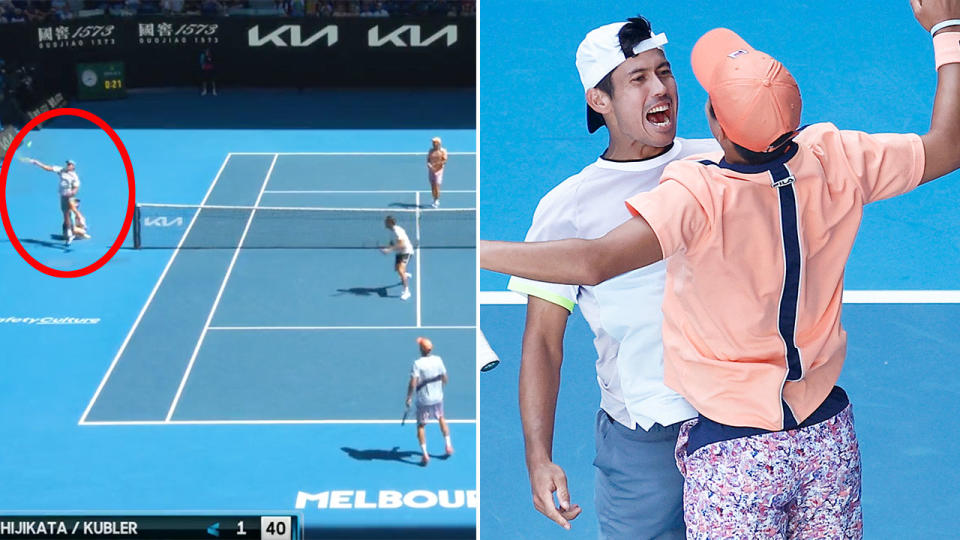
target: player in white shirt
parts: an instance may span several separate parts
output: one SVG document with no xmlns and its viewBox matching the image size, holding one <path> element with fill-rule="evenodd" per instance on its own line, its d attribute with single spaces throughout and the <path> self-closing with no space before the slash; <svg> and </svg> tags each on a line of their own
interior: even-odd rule
<svg viewBox="0 0 960 540">
<path fill-rule="evenodd" d="M 559 285 L 512 278 L 509 289 L 528 295 L 519 389 L 527 464 L 535 508 L 567 529 L 582 510 L 571 499 L 564 470 L 553 461 L 552 445 L 566 324 L 577 303 L 595 336 L 596 370 L 602 401 L 596 418 L 595 501 L 602 539 L 683 539 L 685 533 L 682 510 L 682 480 L 673 458 L 680 423 L 697 415 L 694 409 L 682 398 L 663 384 L 661 314 L 665 269 L 662 262 L 591 287 Z M 591 133 L 606 124 L 609 134 L 608 147 L 600 158 L 554 188 L 539 201 L 526 241 L 599 237 L 631 218 L 623 201 L 632 195 L 655 188 L 666 165 L 679 158 L 720 149 L 713 139 L 691 140 L 676 138 L 677 86 L 662 48 L 667 36 L 652 33 L 649 22 L 640 17 L 594 29 L 579 46 L 576 62 L 587 101 L 587 125 Z M 559 508 L 552 497 L 556 491 Z"/>
<path fill-rule="evenodd" d="M 409 408 L 415 392 L 416 395 L 417 436 L 422 452 L 421 465 L 427 466 L 430 459 L 426 446 L 425 424 L 431 418 L 437 419 L 445 441 L 445 451 L 447 456 L 452 455 L 454 451 L 451 440 L 449 428 L 444 418 L 443 405 L 443 390 L 448 381 L 446 370 L 441 357 L 432 354 L 433 344 L 428 338 L 418 337 L 417 342 L 422 356 L 414 361 L 408 386 L 406 404 Z"/>
<path fill-rule="evenodd" d="M 385 218 L 385 227 L 393 232 L 394 237 L 389 246 L 381 249 L 384 254 L 392 252 L 396 252 L 395 263 L 395 270 L 399 274 L 403 287 L 403 291 L 400 297 L 403 300 L 407 300 L 411 295 L 409 288 L 409 278 L 413 276 L 407 272 L 407 266 L 410 258 L 414 253 L 414 248 L 404 228 L 398 225 L 395 219 L 391 215 Z"/>
<path fill-rule="evenodd" d="M 47 165 L 35 160 L 30 160 L 33 164 L 47 171 L 56 173 L 59 178 L 60 207 L 63 215 L 63 234 L 65 242 L 68 246 L 75 236 L 82 238 L 88 238 L 86 221 L 79 209 L 79 202 L 75 197 L 79 190 L 80 183 L 76 168 L 75 161 L 67 160 L 64 167 Z"/>
</svg>

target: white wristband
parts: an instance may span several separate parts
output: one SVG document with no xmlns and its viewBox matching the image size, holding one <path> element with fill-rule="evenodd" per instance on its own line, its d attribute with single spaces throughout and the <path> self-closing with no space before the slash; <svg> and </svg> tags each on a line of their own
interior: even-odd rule
<svg viewBox="0 0 960 540">
<path fill-rule="evenodd" d="M 960 25 L 960 19 L 953 19 L 949 20 L 946 20 L 936 24 L 931 28 L 930 33 L 932 37 L 937 31 L 949 26 Z"/>
</svg>

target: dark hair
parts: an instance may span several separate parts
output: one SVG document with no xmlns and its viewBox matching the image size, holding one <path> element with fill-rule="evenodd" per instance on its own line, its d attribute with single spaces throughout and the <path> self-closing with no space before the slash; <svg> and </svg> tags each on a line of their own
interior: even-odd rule
<svg viewBox="0 0 960 540">
<path fill-rule="evenodd" d="M 627 22 L 619 31 L 618 36 L 620 47 L 625 58 L 630 58 L 636 56 L 632 50 L 641 42 L 652 37 L 652 31 L 650 22 L 646 18 L 639 16 L 628 18 Z M 612 71 L 596 84 L 595 88 L 599 89 L 612 97 L 614 92 L 614 88 L 612 82 Z"/>
<path fill-rule="evenodd" d="M 757 152 L 746 148 L 732 141 L 731 142 L 735 151 L 743 160 L 752 165 L 760 164 L 768 162 L 780 156 L 789 142 L 797 132 L 789 132 L 783 134 L 774 141 L 771 145 L 774 149 L 767 152 Z M 712 103 L 709 107 L 710 116 L 716 119 L 716 115 Z"/>
<path fill-rule="evenodd" d="M 392 226 L 396 225 L 396 221 L 393 216 L 386 216 L 385 220 L 385 224 L 388 226 Z"/>
</svg>

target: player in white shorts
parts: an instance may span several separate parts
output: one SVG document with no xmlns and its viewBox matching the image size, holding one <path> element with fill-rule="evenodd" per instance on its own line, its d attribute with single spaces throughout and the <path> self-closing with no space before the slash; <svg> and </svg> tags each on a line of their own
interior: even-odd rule
<svg viewBox="0 0 960 540">
<path fill-rule="evenodd" d="M 394 237 L 389 246 L 381 249 L 384 254 L 390 253 L 391 251 L 396 253 L 395 262 L 395 270 L 399 274 L 403 287 L 403 291 L 400 297 L 403 300 L 407 300 L 411 295 L 409 289 L 409 278 L 413 276 L 407 272 L 407 265 L 411 256 L 414 254 L 414 248 L 404 228 L 398 225 L 392 215 L 385 218 L 385 227 L 393 231 Z"/>
<path fill-rule="evenodd" d="M 86 239 L 90 237 L 86 231 L 86 221 L 79 209 L 79 202 L 75 197 L 79 190 L 80 183 L 76 168 L 75 161 L 67 160 L 64 167 L 47 165 L 32 159 L 31 163 L 47 171 L 56 173 L 59 178 L 60 209 L 63 215 L 63 234 L 65 242 L 68 246 L 75 236 Z"/>
<path fill-rule="evenodd" d="M 425 423 L 432 418 L 437 419 L 442 433 L 445 439 L 445 451 L 447 456 L 452 455 L 454 451 L 451 440 L 449 428 L 444 418 L 443 405 L 443 388 L 449 380 L 441 357 L 432 354 L 433 344 L 428 338 L 420 337 L 416 340 L 420 348 L 421 356 L 413 364 L 407 393 L 406 404 L 409 408 L 415 391 L 417 400 L 417 436 L 422 452 L 421 465 L 427 465 L 430 459 L 426 446 Z"/>
</svg>

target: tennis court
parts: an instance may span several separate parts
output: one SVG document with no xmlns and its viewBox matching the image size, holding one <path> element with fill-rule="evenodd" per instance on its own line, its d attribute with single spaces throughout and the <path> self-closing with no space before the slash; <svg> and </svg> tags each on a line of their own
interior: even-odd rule
<svg viewBox="0 0 960 540">
<path fill-rule="evenodd" d="M 39 274 L 19 259 L 6 240 L 0 260 L 4 279 L 0 335 L 11 360 L 4 365 L 2 409 L 8 413 L 4 428 L 18 434 L 0 465 L 11 484 L 0 503 L 7 510 L 196 512 L 281 511 L 302 513 L 308 533 L 374 527 L 472 533 L 477 505 L 475 471 L 475 160 L 473 130 L 260 131 L 255 138 L 240 130 L 172 131 L 117 130 L 130 151 L 139 182 L 138 201 L 174 205 L 141 219 L 142 248 L 133 250 L 133 237 L 106 268 L 78 280 L 60 280 Z M 413 421 L 400 426 L 410 366 L 417 355 L 416 336 L 429 336 L 451 376 L 444 405 L 457 454 L 444 460 L 443 440 L 435 423 L 427 426 L 431 465 L 421 468 Z M 34 146 L 53 149 L 62 143 L 77 158 L 91 223 L 99 207 L 121 204 L 126 194 L 93 174 L 109 157 L 89 130 L 49 129 L 36 135 Z M 46 238 L 50 214 L 29 211 L 32 204 L 48 204 L 51 186 L 12 176 L 7 196 L 19 235 Z M 410 264 L 412 298 L 403 302 L 392 255 L 377 251 L 392 237 L 383 224 L 384 213 L 397 215 L 419 247 Z M 66 249 L 55 242 L 25 244 L 34 256 L 52 266 L 101 255 L 111 240 L 105 233 Z M 440 134 L 451 152 L 441 209 L 431 209 L 424 162 L 430 137 Z M 306 224 L 295 208 L 326 216 Z M 317 208 L 335 208 L 346 224 Z M 231 207 L 226 220 L 214 207 Z"/>
<path fill-rule="evenodd" d="M 475 227 L 473 190 L 453 190 L 443 202 L 460 203 L 462 209 L 421 209 L 420 193 L 412 184 L 424 161 L 419 154 L 228 154 L 200 206 L 157 206 L 154 216 L 140 218 L 144 247 L 174 248 L 169 263 L 80 423 L 143 421 L 242 420 L 385 421 L 395 416 L 396 404 L 369 398 L 389 391 L 401 372 L 394 359 L 395 351 L 408 350 L 418 334 L 426 332 L 453 357 L 468 357 L 473 353 L 474 282 L 472 246 Z M 419 249 L 414 257 L 411 301 L 400 301 L 400 280 L 391 272 L 394 261 L 374 248 L 388 244 L 384 216 L 396 214 L 409 228 Z M 467 393 L 451 397 L 446 409 L 454 422 L 473 422 L 473 397 Z M 337 367 L 337 357 L 349 363 L 351 395 L 342 395 L 343 379 L 324 375 Z M 473 172 L 473 154 L 452 154 L 450 165 L 458 170 Z M 333 203 L 338 210 L 325 211 L 313 205 Z M 448 237 L 432 244 L 431 235 Z"/>
<path fill-rule="evenodd" d="M 597 159 L 606 145 L 606 130 L 589 136 L 584 121 L 583 91 L 573 62 L 577 45 L 589 29 L 640 13 L 652 20 L 654 31 L 668 34 L 665 50 L 677 80 L 680 98 L 678 137 L 711 137 L 702 108 L 707 97 L 694 78 L 688 61 L 695 40 L 709 29 L 722 26 L 733 29 L 754 46 L 778 56 L 796 77 L 804 96 L 803 124 L 832 120 L 839 128 L 879 132 L 926 132 L 936 80 L 930 38 L 914 20 L 907 1 L 871 2 L 868 32 L 884 44 L 879 48 L 863 34 L 865 20 L 861 5 L 822 1 L 777 3 L 748 0 L 720 5 L 688 1 L 607 6 L 537 1 L 522 4 L 493 0 L 485 3 L 480 25 L 481 123 L 481 239 L 523 240 L 538 199 L 555 185 Z M 960 313 L 960 248 L 954 231 L 960 204 L 956 173 L 902 197 L 868 206 L 846 273 L 843 321 L 850 338 L 841 383 L 853 402 L 863 462 L 864 537 L 869 539 L 956 538 L 955 528 L 948 519 L 960 509 L 960 463 L 951 450 L 959 441 L 951 420 L 959 392 L 952 382 L 960 375 L 955 358 L 960 349 L 954 322 Z M 502 361 L 498 368 L 480 376 L 481 441 L 499 451 L 481 455 L 480 478 L 482 492 L 503 494 L 498 505 L 483 505 L 479 516 L 482 538 L 596 537 L 597 525 L 593 501 L 594 419 L 599 402 L 592 335 L 579 313 L 570 317 L 565 342 L 565 358 L 556 418 L 554 459 L 568 474 L 572 501 L 585 509 L 568 534 L 532 508 L 516 396 L 525 308 L 522 298 L 506 291 L 507 278 L 485 272 L 480 275 L 481 327 Z M 522 82 L 533 76 L 538 81 L 536 91 Z"/>
</svg>

